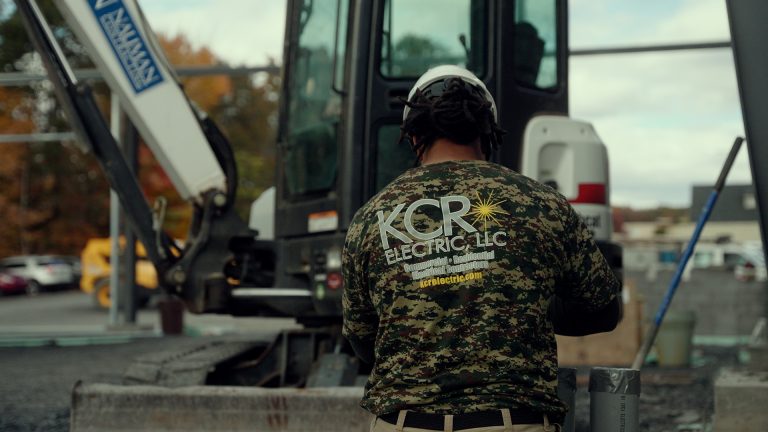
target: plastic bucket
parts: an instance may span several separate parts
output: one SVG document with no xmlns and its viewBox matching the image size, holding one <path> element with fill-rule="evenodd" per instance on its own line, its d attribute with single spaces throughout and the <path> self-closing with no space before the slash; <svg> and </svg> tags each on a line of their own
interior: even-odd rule
<svg viewBox="0 0 768 432">
<path fill-rule="evenodd" d="M 696 315 L 694 311 L 676 311 L 667 313 L 656 337 L 655 344 L 658 357 L 658 364 L 662 367 L 685 367 L 690 366 L 693 334 L 696 321 Z"/>
</svg>

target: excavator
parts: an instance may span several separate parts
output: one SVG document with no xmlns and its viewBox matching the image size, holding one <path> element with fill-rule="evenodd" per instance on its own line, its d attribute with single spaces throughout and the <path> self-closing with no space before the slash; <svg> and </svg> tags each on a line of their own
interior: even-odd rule
<svg viewBox="0 0 768 432">
<path fill-rule="evenodd" d="M 190 231 L 183 247 L 163 231 L 162 208 L 152 210 L 91 97 L 89 88 L 76 80 L 34 0 L 16 2 L 72 126 L 103 167 L 109 183 L 119 196 L 129 224 L 156 270 L 161 289 L 182 299 L 190 312 L 295 318 L 306 330 L 284 332 L 269 347 L 252 346 L 212 366 L 206 382 L 274 386 L 351 384 L 367 367 L 359 365 L 340 333 L 342 284 L 341 255 L 346 230 L 356 210 L 379 190 L 415 163 L 409 146 L 398 141 L 404 98 L 418 76 L 435 64 L 459 64 L 479 75 L 496 98 L 500 124 L 508 136 L 494 160 L 559 189 L 581 213 L 616 271 L 621 269 L 621 249 L 611 241 L 607 150 L 590 124 L 568 118 L 567 5 L 566 0 L 487 0 L 413 1 L 294 0 L 288 1 L 274 199 L 259 200 L 264 208 L 253 208 L 255 213 L 270 215 L 273 237 L 260 236 L 233 211 L 238 175 L 230 145 L 212 120 L 189 102 L 135 0 L 63 0 L 55 4 L 182 197 L 195 209 Z M 254 358 L 265 359 L 248 368 L 240 367 Z"/>
<path fill-rule="evenodd" d="M 341 317 L 341 253 L 346 230 L 356 210 L 390 181 L 415 163 L 409 146 L 398 141 L 403 99 L 419 75 L 433 65 L 460 64 L 481 77 L 496 99 L 500 124 L 508 134 L 494 161 L 520 171 L 558 188 L 580 211 L 618 272 L 621 265 L 621 249 L 610 242 L 608 163 L 605 148 L 590 124 L 568 119 L 567 4 L 566 0 L 462 0 L 413 2 L 405 0 L 289 0 L 287 12 L 274 200 L 261 200 L 268 208 L 254 210 L 271 216 L 274 238 L 261 237 L 233 211 L 237 183 L 237 168 L 227 139 L 212 120 L 189 102 L 135 0 L 66 0 L 54 2 L 128 116 L 181 195 L 194 209 L 191 227 L 183 247 L 163 231 L 162 208 L 151 208 L 87 88 L 72 72 L 35 1 L 17 1 L 17 5 L 73 129 L 102 166 L 112 189 L 117 193 L 130 226 L 156 270 L 160 288 L 182 299 L 190 312 L 295 318 L 312 336 L 281 337 L 271 350 L 287 345 L 314 359 L 328 352 L 350 352 L 339 332 Z M 309 366 L 296 375 L 308 382 Z M 250 382 L 263 383 L 272 371 Z M 279 370 L 277 376 L 291 375 L 288 370 Z"/>
<path fill-rule="evenodd" d="M 610 242 L 610 197 L 607 152 L 591 124 L 568 118 L 568 1 L 557 0 L 288 0 L 287 8 L 274 199 L 263 200 L 273 218 L 274 238 L 262 238 L 233 211 L 238 172 L 226 137 L 208 116 L 189 103 L 135 0 L 60 0 L 56 5 L 183 198 L 194 208 L 194 219 L 183 247 L 162 231 L 162 211 L 154 211 L 147 202 L 86 86 L 75 77 L 34 0 L 15 0 L 33 42 L 41 57 L 72 127 L 102 165 L 112 188 L 117 192 L 130 225 L 156 269 L 161 289 L 182 299 L 190 312 L 295 318 L 307 332 L 281 336 L 271 348 L 290 357 L 274 362 L 263 350 L 236 354 L 222 363 L 242 365 L 255 356 L 261 360 L 246 374 L 240 366 L 230 368 L 231 376 L 217 366 L 206 382 L 268 385 L 310 385 L 318 382 L 312 362 L 348 351 L 338 329 L 341 319 L 341 253 L 346 230 L 356 210 L 390 181 L 415 163 L 409 147 L 398 141 L 403 100 L 419 75 L 435 64 L 460 64 L 477 74 L 496 98 L 500 125 L 506 130 L 505 143 L 493 160 L 556 188 L 571 201 L 593 231 L 606 258 L 618 272 L 621 268 L 621 248 Z M 768 180 L 756 167 L 765 157 L 768 126 L 758 119 L 768 111 L 765 56 L 755 35 L 765 34 L 749 7 L 768 13 L 768 7 L 759 1 L 729 1 L 738 73 L 758 200 L 768 187 Z M 328 370 L 341 371 L 325 385 L 346 385 L 354 381 L 356 362 L 347 358 Z M 761 214 L 768 215 L 768 201 L 760 199 Z"/>
</svg>

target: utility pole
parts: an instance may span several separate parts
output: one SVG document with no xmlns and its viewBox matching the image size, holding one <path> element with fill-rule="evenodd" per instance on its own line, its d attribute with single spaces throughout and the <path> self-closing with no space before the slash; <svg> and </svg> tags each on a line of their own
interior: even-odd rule
<svg viewBox="0 0 768 432">
<path fill-rule="evenodd" d="M 120 292 L 120 255 L 121 215 L 119 199 L 117 194 L 114 190 L 110 188 L 110 236 L 111 242 L 110 265 L 110 281 L 109 285 L 110 295 L 109 326 L 114 327 L 119 325 L 119 315 L 121 299 Z M 110 124 L 111 131 L 119 145 L 121 126 L 121 111 L 118 98 L 116 94 L 112 93 L 110 99 L 111 105 Z"/>
<path fill-rule="evenodd" d="M 126 242 L 125 244 L 123 265 L 124 299 L 123 305 L 124 319 L 125 323 L 131 325 L 135 325 L 137 321 L 138 298 L 135 269 L 136 267 L 136 245 L 137 237 L 131 226 L 125 226 L 123 230 Z M 137 173 L 138 169 L 138 146 L 139 138 L 137 130 L 131 122 L 126 114 L 122 112 L 123 120 L 123 125 L 121 139 L 121 144 L 126 161 L 132 172 L 138 177 Z"/>
<path fill-rule="evenodd" d="M 19 224 L 19 237 L 21 253 L 23 255 L 29 254 L 29 247 L 26 232 L 26 220 L 29 201 L 29 182 L 30 173 L 29 154 L 25 155 L 21 173 L 20 190 L 20 201 Z"/>
</svg>

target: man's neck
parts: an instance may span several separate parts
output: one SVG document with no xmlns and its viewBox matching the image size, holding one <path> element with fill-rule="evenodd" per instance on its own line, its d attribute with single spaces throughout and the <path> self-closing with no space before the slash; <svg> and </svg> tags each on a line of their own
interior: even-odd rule
<svg viewBox="0 0 768 432">
<path fill-rule="evenodd" d="M 449 161 L 468 160 L 485 160 L 485 156 L 480 149 L 479 142 L 472 145 L 465 145 L 459 144 L 447 139 L 441 138 L 434 141 L 425 152 L 422 156 L 421 161 L 422 165 L 432 164 Z"/>
</svg>

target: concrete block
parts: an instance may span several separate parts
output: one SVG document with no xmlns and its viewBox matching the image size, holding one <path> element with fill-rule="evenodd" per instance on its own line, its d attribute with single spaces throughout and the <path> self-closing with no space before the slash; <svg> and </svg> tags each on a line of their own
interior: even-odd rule
<svg viewBox="0 0 768 432">
<path fill-rule="evenodd" d="M 768 431 L 768 383 L 768 372 L 755 372 L 726 370 L 722 372 L 715 382 L 715 413 L 714 432 Z"/>
<path fill-rule="evenodd" d="M 303 389 L 208 386 L 169 388 L 154 386 L 126 386 L 103 384 L 79 384 L 73 390 L 70 428 L 71 432 L 92 431 L 264 431 L 298 432 L 321 431 L 348 432 L 363 432 L 369 429 L 372 416 L 358 406 L 364 390 L 359 387 L 347 387 Z"/>
</svg>

